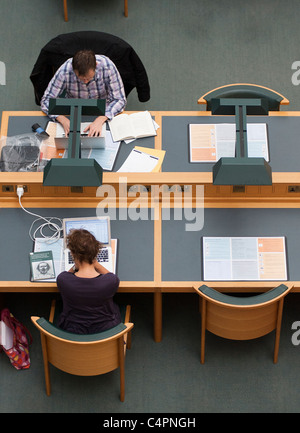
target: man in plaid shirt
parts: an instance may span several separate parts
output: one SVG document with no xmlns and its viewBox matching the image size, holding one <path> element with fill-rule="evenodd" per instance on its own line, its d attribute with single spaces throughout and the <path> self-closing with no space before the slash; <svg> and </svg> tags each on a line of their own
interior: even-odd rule
<svg viewBox="0 0 300 433">
<path fill-rule="evenodd" d="M 103 55 L 95 55 L 91 50 L 83 50 L 76 53 L 73 58 L 68 59 L 57 71 L 48 86 L 41 101 L 41 108 L 44 113 L 48 114 L 49 102 L 49 98 L 57 98 L 66 90 L 65 97 L 70 98 L 101 99 L 106 99 L 106 107 L 105 116 L 100 116 L 96 118 L 84 132 L 91 136 L 100 136 L 103 124 L 106 120 L 110 120 L 125 109 L 126 99 L 123 83 L 120 75 L 114 63 L 107 57 Z M 54 116 L 54 115 L 49 116 L 52 120 L 56 120 L 62 124 L 67 136 L 70 130 L 70 122 L 68 118 L 62 115 Z"/>
</svg>

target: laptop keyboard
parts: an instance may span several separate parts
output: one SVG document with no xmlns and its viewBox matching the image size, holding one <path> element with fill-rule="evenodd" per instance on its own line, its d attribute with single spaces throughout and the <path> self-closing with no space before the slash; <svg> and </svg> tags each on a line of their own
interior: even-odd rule
<svg viewBox="0 0 300 433">
<path fill-rule="evenodd" d="M 108 248 L 102 248 L 98 253 L 97 257 L 97 261 L 100 262 L 108 262 L 109 260 L 109 253 Z M 68 263 L 73 265 L 74 261 L 70 251 L 68 251 Z"/>
<path fill-rule="evenodd" d="M 97 261 L 100 262 L 108 262 L 109 260 L 109 253 L 107 248 L 102 248 L 99 252 L 97 256 Z"/>
</svg>

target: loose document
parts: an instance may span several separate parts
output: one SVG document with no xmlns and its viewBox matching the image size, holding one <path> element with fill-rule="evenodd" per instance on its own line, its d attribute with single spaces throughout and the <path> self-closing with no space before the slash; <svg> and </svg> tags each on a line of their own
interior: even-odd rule
<svg viewBox="0 0 300 433">
<path fill-rule="evenodd" d="M 203 260 L 204 280 L 216 281 L 223 280 L 259 280 L 287 280 L 285 237 L 203 237 Z"/>
<path fill-rule="evenodd" d="M 222 157 L 235 157 L 236 129 L 236 125 L 232 123 L 226 124 L 189 124 L 189 148 L 190 162 L 216 162 Z M 264 123 L 247 123 L 247 130 L 248 157 L 262 157 L 267 161 L 269 161 L 268 141 L 267 132 L 267 125 Z"/>
</svg>

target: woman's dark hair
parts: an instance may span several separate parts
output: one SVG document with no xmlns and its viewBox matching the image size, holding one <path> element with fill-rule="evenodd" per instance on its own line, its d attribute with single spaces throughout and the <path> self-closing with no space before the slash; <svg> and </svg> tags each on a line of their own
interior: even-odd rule
<svg viewBox="0 0 300 433">
<path fill-rule="evenodd" d="M 84 229 L 73 229 L 67 236 L 67 247 L 69 248 L 74 259 L 80 262 L 87 262 L 90 264 L 92 264 L 102 246 L 102 244 L 98 241 L 96 239 L 90 232 Z"/>
<path fill-rule="evenodd" d="M 96 60 L 95 53 L 91 50 L 81 50 L 76 53 L 73 58 L 72 63 L 73 70 L 77 72 L 79 76 L 85 76 L 88 71 L 97 69 L 96 68 Z"/>
</svg>

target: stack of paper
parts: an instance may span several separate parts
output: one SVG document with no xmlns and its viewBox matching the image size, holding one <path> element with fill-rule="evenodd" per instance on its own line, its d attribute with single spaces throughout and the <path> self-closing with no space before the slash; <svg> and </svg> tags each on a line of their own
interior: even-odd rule
<svg viewBox="0 0 300 433">
<path fill-rule="evenodd" d="M 124 163 L 118 171 L 121 172 L 158 172 L 164 159 L 165 151 L 136 146 L 131 152 L 128 157 Z"/>
</svg>

